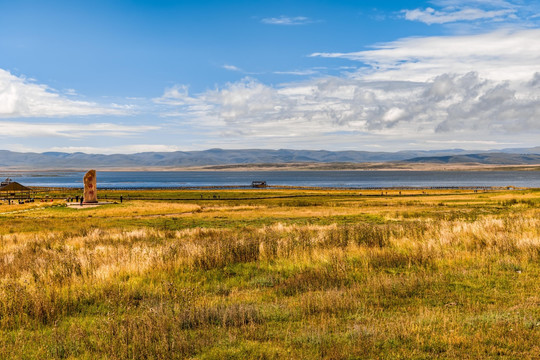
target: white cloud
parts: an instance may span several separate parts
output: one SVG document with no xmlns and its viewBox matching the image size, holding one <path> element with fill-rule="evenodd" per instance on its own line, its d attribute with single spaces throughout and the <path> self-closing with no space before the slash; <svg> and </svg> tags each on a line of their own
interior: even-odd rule
<svg viewBox="0 0 540 360">
<path fill-rule="evenodd" d="M 290 75 L 305 76 L 318 74 L 319 72 L 313 69 L 307 69 L 305 70 L 301 70 L 281 71 L 275 71 L 274 74 L 283 75 Z"/>
<path fill-rule="evenodd" d="M 424 9 L 405 10 L 403 11 L 405 19 L 412 21 L 419 21 L 429 25 L 434 24 L 441 24 L 462 21 L 480 20 L 481 19 L 500 20 L 516 12 L 512 9 L 493 10 L 489 11 L 475 8 L 466 8 L 455 10 L 446 10 L 438 11 L 429 7 Z"/>
<path fill-rule="evenodd" d="M 433 7 L 410 9 L 406 9 L 401 12 L 406 20 L 424 22 L 429 25 L 434 24 L 443 24 L 461 22 L 472 22 L 483 23 L 507 21 L 524 21 L 531 15 L 531 8 L 518 3 L 502 0 L 435 0 L 431 2 Z M 439 9 L 434 8 L 439 6 Z"/>
<path fill-rule="evenodd" d="M 186 105 L 196 100 L 189 97 L 189 86 L 185 85 L 176 85 L 166 89 L 163 95 L 159 98 L 152 99 L 156 104 L 174 105 Z"/>
<path fill-rule="evenodd" d="M 532 86 L 532 81 L 515 84 L 480 78 L 475 72 L 462 75 L 444 74 L 425 82 L 365 81 L 357 79 L 327 78 L 289 84 L 276 88 L 264 85 L 252 79 L 229 84 L 222 89 L 208 91 L 197 96 L 190 97 L 189 105 L 177 109 L 177 113 L 197 126 L 206 128 L 210 135 L 219 135 L 226 138 L 258 139 L 262 142 L 288 138 L 291 143 L 301 138 L 321 139 L 330 134 L 343 133 L 356 136 L 367 134 L 393 137 L 398 139 L 439 134 L 454 134 L 463 138 L 483 136 L 501 135 L 540 132 L 540 88 Z"/>
<path fill-rule="evenodd" d="M 66 89 L 65 88 L 64 93 L 69 96 L 74 96 L 78 95 L 78 94 L 75 89 Z"/>
<path fill-rule="evenodd" d="M 446 36 L 415 38 L 406 38 L 391 42 L 378 45 L 372 50 L 347 53 L 313 53 L 312 57 L 340 58 L 357 61 L 364 63 L 368 67 L 358 72 L 358 76 L 371 79 L 388 80 L 424 81 L 444 73 L 465 73 L 473 71 L 478 72 L 481 77 L 496 80 L 524 80 L 531 77 L 536 72 L 540 72 L 540 43 L 536 40 L 540 38 L 540 29 L 517 31 L 499 31 L 478 35 L 456 36 Z"/>
<path fill-rule="evenodd" d="M 430 1 L 433 5 L 445 8 L 458 8 L 466 6 L 480 6 L 492 8 L 512 8 L 514 9 L 520 6 L 512 2 L 504 0 L 434 0 Z"/>
<path fill-rule="evenodd" d="M 8 118 L 31 117 L 58 117 L 75 116 L 98 115 L 124 115 L 129 113 L 129 107 L 114 104 L 108 105 L 102 105 L 92 102 L 72 100 L 53 91 L 45 85 L 35 83 L 29 80 L 11 74 L 10 72 L 0 69 L 0 117 Z M 68 96 L 74 95 L 74 91 L 67 91 Z"/>
<path fill-rule="evenodd" d="M 77 146 L 54 147 L 46 149 L 46 151 L 63 152 L 69 153 L 82 152 L 89 154 L 131 154 L 145 152 L 172 152 L 181 150 L 179 146 L 171 145 L 147 144 L 131 144 L 127 145 L 106 147 Z M 34 149 L 31 151 L 40 152 L 45 151 L 42 149 Z"/>
<path fill-rule="evenodd" d="M 307 17 L 304 16 L 300 16 L 292 17 L 281 15 L 283 16 L 271 18 L 263 18 L 261 21 L 262 23 L 274 25 L 303 25 L 308 24 L 314 22 Z"/>
<path fill-rule="evenodd" d="M 120 125 L 108 123 L 75 124 L 71 123 L 33 123 L 9 121 L 0 121 L 0 137 L 16 138 L 37 137 L 53 137 L 78 138 L 92 136 L 101 136 L 120 137 L 131 136 L 160 128 L 157 126 L 148 126 Z"/>
<path fill-rule="evenodd" d="M 242 72 L 242 70 L 236 66 L 232 65 L 231 65 L 226 64 L 221 67 L 223 68 L 230 71 Z"/>
<path fill-rule="evenodd" d="M 349 59 L 360 62 L 358 70 L 341 77 L 326 76 L 299 82 L 270 86 L 250 78 L 197 94 L 189 94 L 186 87 L 180 86 L 166 90 L 155 102 L 163 105 L 168 115 L 205 133 L 217 146 L 230 147 L 238 146 L 312 148 L 365 148 L 377 145 L 390 149 L 402 148 L 410 144 L 419 144 L 425 148 L 434 147 L 438 144 L 469 144 L 484 148 L 521 141 L 530 145 L 537 144 L 540 130 L 540 44 L 536 39 L 540 38 L 540 29 L 516 31 L 500 31 L 478 35 L 414 38 L 407 38 L 380 45 L 370 50 L 351 53 L 318 53 L 311 56 Z"/>
</svg>

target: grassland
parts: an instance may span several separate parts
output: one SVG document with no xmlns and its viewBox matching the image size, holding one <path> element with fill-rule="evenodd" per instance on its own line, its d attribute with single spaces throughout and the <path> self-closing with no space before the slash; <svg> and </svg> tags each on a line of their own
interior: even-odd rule
<svg viewBox="0 0 540 360">
<path fill-rule="evenodd" d="M 485 192 L 457 191 L 361 191 L 339 190 L 193 190 L 159 191 L 101 191 L 101 199 L 116 200 L 122 195 L 125 202 L 80 210 L 63 207 L 64 201 L 0 206 L 0 359 L 380 359 L 537 359 L 540 353 L 540 190 L 519 190 Z M 48 194 L 59 198 L 73 195 L 65 190 Z"/>
</svg>

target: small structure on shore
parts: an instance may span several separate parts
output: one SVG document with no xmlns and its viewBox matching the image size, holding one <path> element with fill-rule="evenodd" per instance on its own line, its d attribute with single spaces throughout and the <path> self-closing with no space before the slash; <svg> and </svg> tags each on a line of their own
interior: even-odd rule
<svg viewBox="0 0 540 360">
<path fill-rule="evenodd" d="M 84 202 L 82 203 L 89 204 L 93 204 L 98 203 L 97 194 L 97 190 L 96 183 L 97 185 L 96 176 L 96 170 L 89 170 L 85 175 L 83 179 L 84 185 Z"/>
<path fill-rule="evenodd" d="M 0 198 L 5 199 L 14 199 L 16 200 L 29 199 L 33 197 L 33 190 L 17 182 L 11 181 L 11 179 L 6 179 L 6 181 L 1 183 L 0 192 Z"/>
<path fill-rule="evenodd" d="M 255 188 L 263 188 L 267 187 L 267 182 L 265 181 L 252 181 L 252 187 Z"/>
<path fill-rule="evenodd" d="M 7 178 L 3 181 L 0 183 L 0 187 L 4 187 L 4 186 L 8 185 L 14 181 L 12 179 L 8 177 L 9 178 Z"/>
</svg>

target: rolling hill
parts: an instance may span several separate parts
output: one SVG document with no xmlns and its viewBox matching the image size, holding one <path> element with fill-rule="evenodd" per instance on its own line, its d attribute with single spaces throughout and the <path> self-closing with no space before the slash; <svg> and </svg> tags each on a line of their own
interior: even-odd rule
<svg viewBox="0 0 540 360">
<path fill-rule="evenodd" d="M 461 149 L 422 151 L 376 152 L 358 151 L 295 150 L 284 149 L 276 150 L 252 149 L 241 149 L 235 150 L 213 149 L 201 151 L 147 152 L 132 154 L 117 154 L 107 155 L 97 154 L 52 152 L 38 153 L 25 153 L 0 150 L 0 169 L 34 170 L 39 169 L 85 169 L 93 167 L 117 169 L 128 168 L 172 168 L 217 165 L 250 164 L 327 163 L 369 163 L 392 162 L 419 163 L 471 163 L 504 165 L 529 164 L 540 164 L 540 147 L 526 149 L 512 149 L 482 152 L 468 151 Z"/>
</svg>

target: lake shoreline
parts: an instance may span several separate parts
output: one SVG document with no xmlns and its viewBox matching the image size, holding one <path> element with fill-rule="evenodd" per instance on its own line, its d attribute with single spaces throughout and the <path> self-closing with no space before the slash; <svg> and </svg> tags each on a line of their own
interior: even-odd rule
<svg viewBox="0 0 540 360">
<path fill-rule="evenodd" d="M 105 172 L 136 171 L 152 171 L 159 172 L 182 171 L 205 171 L 212 172 L 221 171 L 234 172 L 257 171 L 373 171 L 487 171 L 540 171 L 540 164 L 515 165 L 493 164 L 465 163 L 415 163 L 393 162 L 378 162 L 374 163 L 283 163 L 239 164 L 189 166 L 164 167 L 156 166 L 128 167 L 102 167 L 90 165 L 84 168 L 71 168 L 61 169 L 49 168 L 7 167 L 3 168 L 3 172 L 25 173 L 30 172 L 78 172 L 85 171 L 92 168 Z"/>
<path fill-rule="evenodd" d="M 104 171 L 98 168 L 98 188 L 183 188 L 220 187 L 251 187 L 253 181 L 265 181 L 268 186 L 336 188 L 418 188 L 429 187 L 444 188 L 467 187 L 540 187 L 540 171 L 461 171 L 421 170 L 412 171 L 404 170 L 375 171 L 348 170 L 288 170 L 278 169 L 267 171 L 258 169 L 230 171 L 221 169 L 181 171 Z M 84 171 L 36 171 L 18 172 L 0 172 L 0 177 L 8 177 L 26 186 L 43 187 L 81 187 Z"/>
</svg>

